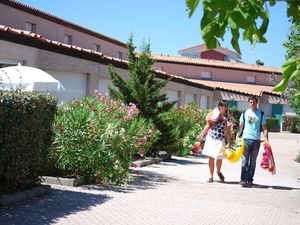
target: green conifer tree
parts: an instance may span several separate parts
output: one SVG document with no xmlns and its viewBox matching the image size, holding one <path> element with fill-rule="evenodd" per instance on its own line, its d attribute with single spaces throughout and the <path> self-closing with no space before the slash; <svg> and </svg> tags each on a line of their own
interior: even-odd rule
<svg viewBox="0 0 300 225">
<path fill-rule="evenodd" d="M 168 81 L 155 79 L 155 75 L 152 66 L 154 64 L 154 60 L 151 57 L 150 43 L 143 43 L 141 48 L 141 52 L 138 54 L 135 53 L 135 47 L 133 44 L 133 36 L 131 35 L 127 44 L 129 62 L 128 66 L 129 78 L 128 80 L 123 79 L 116 71 L 114 67 L 111 65 L 108 66 L 108 71 L 115 87 L 109 86 L 109 92 L 112 97 L 120 100 L 126 104 L 134 103 L 140 111 L 143 117 L 148 119 L 152 119 L 155 123 L 160 113 L 168 111 L 174 106 L 175 102 L 167 102 L 167 98 L 166 94 L 160 94 L 161 89 L 165 86 Z"/>
<path fill-rule="evenodd" d="M 112 65 L 108 65 L 108 71 L 115 87 L 109 86 L 109 92 L 112 97 L 120 100 L 126 104 L 134 103 L 139 110 L 144 118 L 152 120 L 157 129 L 160 131 L 160 136 L 157 142 L 153 145 L 151 150 L 148 153 L 148 155 L 156 155 L 161 150 L 167 150 L 164 146 L 169 146 L 168 143 L 176 142 L 175 141 L 177 137 L 174 133 L 174 124 L 170 123 L 165 117 L 159 116 L 171 110 L 177 101 L 169 102 L 166 94 L 160 94 L 162 88 L 167 84 L 168 80 L 160 80 L 155 78 L 155 73 L 152 67 L 154 61 L 151 57 L 150 43 L 143 42 L 140 54 L 135 53 L 135 47 L 133 44 L 133 36 L 131 35 L 127 44 L 129 62 L 128 67 L 129 79 L 125 80 L 118 74 Z"/>
</svg>

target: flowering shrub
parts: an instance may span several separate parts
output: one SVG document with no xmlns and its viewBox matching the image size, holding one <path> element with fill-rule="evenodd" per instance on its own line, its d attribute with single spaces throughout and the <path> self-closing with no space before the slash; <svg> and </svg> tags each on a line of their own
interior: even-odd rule
<svg viewBox="0 0 300 225">
<path fill-rule="evenodd" d="M 179 109 L 180 112 L 184 114 L 184 117 L 188 120 L 191 125 L 190 127 L 186 126 L 187 130 L 185 137 L 184 135 L 183 147 L 180 152 L 181 155 L 187 155 L 193 147 L 192 143 L 194 142 L 197 136 L 201 133 L 203 129 L 206 124 L 206 118 L 207 110 L 200 109 L 198 105 L 194 103 L 191 103 Z"/>
<path fill-rule="evenodd" d="M 189 104 L 184 106 L 179 109 L 172 109 L 170 112 L 162 114 L 162 119 L 167 126 L 169 126 L 170 131 L 168 132 L 169 136 L 162 139 L 165 144 L 165 149 L 166 151 L 184 156 L 188 155 L 192 148 L 192 144 L 195 139 L 200 133 L 204 127 L 206 123 L 205 117 L 206 115 L 206 111 L 199 108 L 199 106 L 194 103 Z"/>
<path fill-rule="evenodd" d="M 228 107 L 228 116 L 233 125 L 231 129 L 231 143 L 235 140 L 237 131 L 238 131 L 239 127 L 239 121 L 241 114 L 243 111 L 238 109 L 238 108 L 234 106 L 235 107 Z"/>
<path fill-rule="evenodd" d="M 56 163 L 57 168 L 66 176 L 71 176 L 80 175 L 92 179 L 96 178 L 104 182 L 115 182 L 119 183 L 124 181 L 128 174 L 132 155 L 137 153 L 144 155 L 149 149 L 158 136 L 157 130 L 155 130 L 151 121 L 147 121 L 139 116 L 139 112 L 134 104 L 124 105 L 109 98 L 108 95 L 103 95 L 96 92 L 96 96 L 90 96 L 81 100 L 73 101 L 68 107 L 60 108 L 55 121 L 54 132 L 55 130 L 55 141 L 51 151 L 50 156 Z"/>
</svg>

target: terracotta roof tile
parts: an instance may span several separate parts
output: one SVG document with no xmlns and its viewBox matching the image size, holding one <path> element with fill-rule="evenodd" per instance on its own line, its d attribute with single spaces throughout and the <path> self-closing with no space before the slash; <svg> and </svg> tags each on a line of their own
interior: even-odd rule
<svg viewBox="0 0 300 225">
<path fill-rule="evenodd" d="M 252 84 L 237 83 L 223 82 L 219 81 L 203 80 L 189 79 L 192 80 L 194 82 L 208 86 L 209 86 L 216 89 L 231 91 L 237 92 L 249 95 L 253 95 L 260 96 L 264 93 L 274 94 L 276 95 L 280 95 L 280 93 L 272 91 L 273 87 L 274 86 L 268 86 Z"/>
<path fill-rule="evenodd" d="M 242 93 L 249 94 L 260 95 L 264 92 L 280 95 L 278 93 L 272 92 L 272 87 L 270 86 L 255 85 L 247 84 L 242 84 L 221 82 L 215 81 L 199 80 L 189 79 L 162 71 L 158 70 L 154 70 L 156 74 L 161 75 L 166 78 L 171 78 L 173 81 L 193 86 L 210 90 L 217 89 Z M 120 62 L 121 64 L 128 65 L 128 61 L 119 59 L 104 55 L 103 53 L 88 49 L 81 48 L 77 46 L 64 44 L 64 43 L 51 40 L 45 38 L 40 35 L 31 35 L 34 33 L 28 32 L 24 32 L 21 30 L 13 28 L 0 25 L 0 32 L 5 32 L 26 37 L 55 46 L 59 46 L 62 48 L 68 48 L 74 51 L 78 51 L 85 52 L 92 55 L 100 56 L 100 57 L 110 61 Z"/>
<path fill-rule="evenodd" d="M 179 52 L 190 50 L 200 50 L 198 51 L 203 52 L 211 50 L 217 51 L 225 55 L 229 54 L 227 53 L 232 53 L 237 54 L 240 58 L 240 54 L 235 51 L 228 49 L 229 48 L 220 47 L 213 49 L 206 49 L 206 45 L 205 44 L 202 44 L 198 45 L 187 48 L 179 50 Z"/>
<path fill-rule="evenodd" d="M 277 74 L 281 75 L 281 69 L 279 68 L 263 66 L 251 64 L 233 62 L 207 59 L 195 58 L 194 58 L 183 56 L 173 56 L 160 54 L 160 55 L 156 54 L 152 54 L 153 59 L 159 62 L 164 62 L 177 63 L 195 65 L 206 66 L 222 68 L 244 70 L 262 72 L 266 72 L 270 73 L 273 72 Z"/>
</svg>

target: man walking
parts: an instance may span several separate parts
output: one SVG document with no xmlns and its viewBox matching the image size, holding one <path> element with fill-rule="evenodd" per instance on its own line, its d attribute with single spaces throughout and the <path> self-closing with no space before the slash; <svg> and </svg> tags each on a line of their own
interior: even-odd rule
<svg viewBox="0 0 300 225">
<path fill-rule="evenodd" d="M 258 101 L 255 96 L 250 96 L 248 101 L 251 107 L 241 114 L 239 132 L 237 133 L 236 140 L 241 136 L 245 142 L 245 147 L 242 158 L 242 167 L 240 184 L 244 187 L 248 187 L 252 185 L 255 172 L 256 165 L 256 161 L 258 154 L 260 146 L 260 141 L 261 131 L 263 131 L 264 138 L 268 143 L 268 133 L 266 125 L 266 118 L 264 114 L 261 110 L 257 108 Z"/>
</svg>

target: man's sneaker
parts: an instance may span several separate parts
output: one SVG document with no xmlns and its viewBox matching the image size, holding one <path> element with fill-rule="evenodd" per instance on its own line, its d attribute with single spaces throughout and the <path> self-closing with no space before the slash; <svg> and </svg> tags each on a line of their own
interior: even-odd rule
<svg viewBox="0 0 300 225">
<path fill-rule="evenodd" d="M 247 187 L 247 182 L 244 180 L 242 180 L 238 183 L 243 187 Z"/>
<path fill-rule="evenodd" d="M 248 187 L 252 187 L 253 185 L 253 181 L 247 181 L 247 185 Z"/>
</svg>

